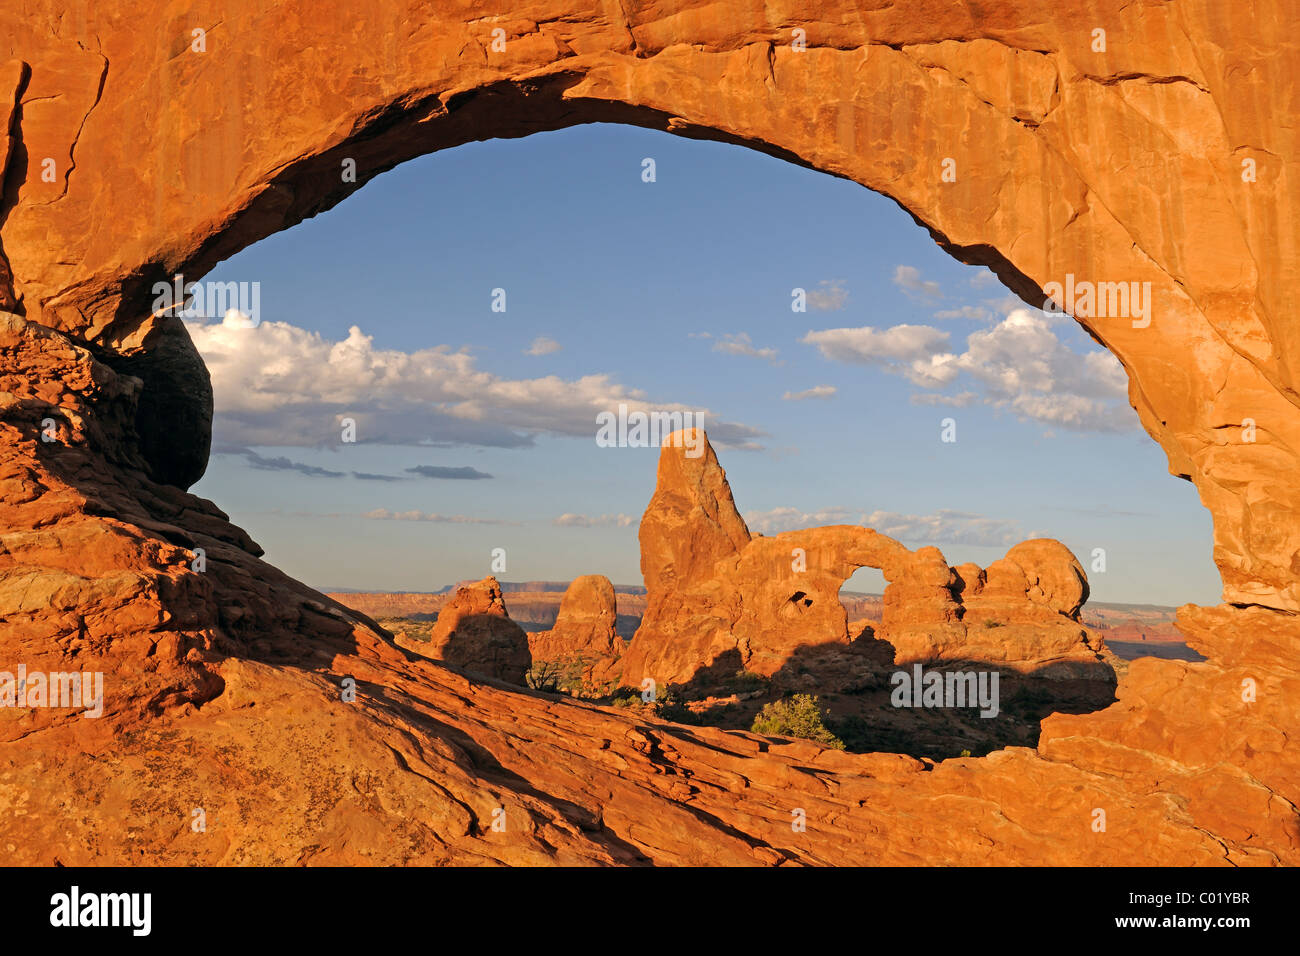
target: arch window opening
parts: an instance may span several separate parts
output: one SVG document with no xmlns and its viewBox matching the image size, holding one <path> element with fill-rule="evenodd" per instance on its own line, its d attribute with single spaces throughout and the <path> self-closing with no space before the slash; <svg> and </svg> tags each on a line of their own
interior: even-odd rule
<svg viewBox="0 0 1300 956">
<path fill-rule="evenodd" d="M 415 159 L 377 178 L 332 210 L 236 253 L 200 281 L 205 294 L 185 323 L 212 376 L 216 405 L 212 463 L 194 492 L 218 501 L 282 569 L 376 620 L 408 648 L 432 647 L 455 618 L 491 650 L 461 666 L 520 668 L 519 634 L 526 635 L 521 685 L 651 711 L 668 719 L 780 734 L 820 725 L 846 749 L 895 751 L 936 758 L 1034 743 L 1043 716 L 1104 706 L 1110 679 L 1060 650 L 1055 618 L 1041 647 L 1034 645 L 1039 610 L 1062 616 L 1059 593 L 1031 567 L 1013 610 L 1010 585 L 991 570 L 1021 542 L 1052 538 L 1076 558 L 1089 590 L 1076 620 L 1084 644 L 1102 639 L 1116 658 L 1192 655 L 1171 622 L 1176 605 L 1218 601 L 1219 579 L 1209 558 L 1210 521 L 1191 487 L 1172 492 L 1162 452 L 1139 427 L 1120 364 L 1068 317 L 1041 311 L 1010 295 L 989 270 L 952 260 L 892 202 L 854 184 L 741 148 L 624 126 L 595 124 L 521 138 L 468 144 Z M 662 439 L 677 425 L 700 427 L 724 476 L 749 541 L 729 544 L 755 576 L 728 583 L 714 565 L 674 553 L 672 584 L 701 609 L 695 585 L 716 577 L 744 599 L 704 609 L 731 621 L 734 646 L 712 647 L 707 628 L 668 621 L 663 588 L 647 577 L 646 509 L 666 514 Z M 845 556 L 831 549 L 781 559 L 753 556 L 786 533 L 835 526 L 873 529 L 921 558 L 896 582 L 870 564 L 807 586 L 797 576 Z M 766 613 L 787 636 L 806 626 L 808 642 L 765 645 Z M 997 714 L 954 695 L 988 699 L 991 673 L 999 673 Z M 656 646 L 641 673 L 631 669 L 638 638 Z M 766 600 L 749 637 L 738 606 Z M 926 704 L 928 670 L 941 675 L 940 705 Z M 903 663 L 890 629 L 919 656 Z M 504 615 L 519 627 L 474 625 Z"/>
</svg>

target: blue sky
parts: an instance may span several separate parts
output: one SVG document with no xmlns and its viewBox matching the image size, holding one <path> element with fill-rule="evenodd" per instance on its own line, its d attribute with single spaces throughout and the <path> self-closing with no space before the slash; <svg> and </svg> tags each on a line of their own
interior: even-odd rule
<svg viewBox="0 0 1300 956">
<path fill-rule="evenodd" d="M 383 175 L 329 212 L 257 244 L 220 265 L 206 280 L 261 283 L 258 326 L 193 318 L 190 331 L 213 372 L 216 399 L 215 454 L 195 492 L 213 499 L 266 548 L 268 560 L 316 587 L 422 591 L 489 572 L 493 548 L 506 549 L 504 580 L 562 580 L 597 571 L 620 583 L 640 583 L 636 525 L 654 487 L 657 449 L 597 447 L 594 414 L 619 402 L 700 410 L 750 529 L 771 532 L 818 524 L 866 522 L 914 547 L 935 543 L 953 564 L 969 560 L 985 566 L 1026 536 L 1060 537 L 1089 567 L 1094 547 L 1106 549 L 1106 572 L 1089 574 L 1096 600 L 1166 604 L 1218 601 L 1209 519 L 1191 485 L 1168 476 L 1164 455 L 1136 424 L 1117 364 L 1068 318 L 1046 316 L 1012 299 L 988 271 L 951 260 L 895 203 L 856 185 L 746 150 L 627 127 L 600 125 L 470 145 L 420 158 Z M 862 571 L 849 586 L 878 591 L 879 574 Z M 358 421 L 356 443 L 339 442 L 345 415 Z M 790 309 L 796 286 L 810 293 L 807 312 Z M 941 420 L 956 419 L 956 442 L 941 442 Z M 506 290 L 506 312 L 490 309 L 497 288 Z M 645 157 L 655 159 L 655 182 L 641 179 Z"/>
</svg>

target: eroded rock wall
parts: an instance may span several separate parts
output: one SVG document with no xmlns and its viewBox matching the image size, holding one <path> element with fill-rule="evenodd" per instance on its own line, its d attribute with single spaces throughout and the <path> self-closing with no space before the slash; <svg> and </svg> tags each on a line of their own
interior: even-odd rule
<svg viewBox="0 0 1300 956">
<path fill-rule="evenodd" d="M 35 0 L 0 10 L 0 308 L 26 317 L 0 327 L 0 652 L 32 668 L 86 668 L 106 675 L 105 715 L 95 720 L 45 708 L 0 711 L 0 841 L 15 863 L 579 862 L 742 863 L 1300 863 L 1300 759 L 1294 746 L 1300 599 L 1297 368 L 1300 361 L 1297 130 L 1300 61 L 1283 5 L 1012 0 L 970 7 L 932 0 L 867 9 L 839 0 L 807 5 L 538 3 L 514 13 L 379 0 L 360 13 L 301 0 L 167 8 L 136 2 L 77 4 Z M 246 245 L 329 207 L 396 162 L 458 143 L 606 119 L 742 144 L 855 181 L 894 198 L 960 260 L 987 264 L 1031 305 L 1065 276 L 1153 284 L 1149 325 L 1121 315 L 1080 320 L 1125 364 L 1141 422 L 1214 515 L 1214 552 L 1231 606 L 1182 609 L 1178 623 L 1207 662 L 1135 661 L 1105 712 L 1046 719 L 1038 748 L 933 764 L 897 755 L 847 755 L 651 721 L 473 681 L 396 647 L 372 626 L 260 561 L 260 550 L 211 503 L 185 493 L 206 465 L 212 391 L 182 328 L 152 311 L 152 284 L 182 273 L 189 282 Z M 501 807 L 519 824 L 498 835 L 485 822 Z M 192 806 L 211 808 L 206 835 L 189 830 Z M 807 809 L 807 832 L 791 833 L 791 807 Z M 343 677 L 357 680 L 358 700 L 340 702 Z M 1107 831 L 1092 830 L 1095 808 L 1108 809 Z M 356 160 L 357 183 L 341 178 L 342 160 Z M 490 49 L 496 27 L 509 38 L 503 53 Z"/>
<path fill-rule="evenodd" d="M 1288 310 L 1300 287 L 1296 129 L 1273 118 L 1296 113 L 1295 52 L 1282 38 L 1283 6 L 1238 13 L 1210 0 L 1161 5 L 1013 0 L 972 10 L 934 1 L 866 10 L 842 0 L 805 10 L 677 3 L 639 8 L 530 8 L 526 14 L 433 12 L 412 0 L 384 0 L 343 24 L 304 0 L 170 12 L 130 2 L 73 8 L 48 0 L 0 14 L 0 129 L 8 128 L 0 243 L 12 277 L 2 295 L 35 320 L 121 353 L 152 351 L 151 284 L 182 273 L 189 281 L 242 247 L 334 204 L 395 162 L 470 139 L 517 135 L 589 120 L 622 121 L 749 145 L 848 178 L 895 198 L 959 259 L 990 264 L 1013 290 L 1039 306 L 1047 283 L 1078 279 L 1152 283 L 1150 322 L 1117 315 L 1080 320 L 1121 359 L 1132 379 L 1131 399 L 1176 473 L 1193 479 L 1215 519 L 1215 554 L 1230 602 L 1299 610 L 1300 491 L 1296 486 L 1296 327 Z M 186 420 L 201 421 L 212 399 L 187 362 L 161 355 L 143 377 Z M 186 485 L 201 475 L 205 453 L 153 465 L 160 480 Z M 356 160 L 357 183 L 343 181 L 342 160 Z M 505 51 L 490 48 L 497 27 L 506 33 Z M 956 180 L 943 181 L 944 159 L 955 161 Z"/>
</svg>

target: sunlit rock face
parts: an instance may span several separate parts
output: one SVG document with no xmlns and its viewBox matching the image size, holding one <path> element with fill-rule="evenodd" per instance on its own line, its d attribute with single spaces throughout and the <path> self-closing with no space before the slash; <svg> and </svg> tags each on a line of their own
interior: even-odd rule
<svg viewBox="0 0 1300 956">
<path fill-rule="evenodd" d="M 529 633 L 529 647 L 534 661 L 561 660 L 574 657 L 589 658 L 617 657 L 623 650 L 623 643 L 617 632 L 617 600 L 613 584 L 604 575 L 584 575 L 574 580 L 567 589 L 561 603 L 554 626 L 548 631 Z"/>
<path fill-rule="evenodd" d="M 378 0 L 360 17 L 303 0 L 225 5 L 220 23 L 141 2 L 69 5 L 39 1 L 0 11 L 0 310 L 0 416 L 0 658 L 35 670 L 88 669 L 105 675 L 104 715 L 88 719 L 58 708 L 0 709 L 0 786 L 9 805 L 41 808 L 0 818 L 0 840 L 16 862 L 757 862 L 1300 863 L 1295 730 L 1300 572 L 1298 240 L 1296 50 L 1275 18 L 1207 0 L 1148 6 L 1116 0 L 1009 0 L 993 5 L 820 3 L 787 14 L 766 4 L 533 5 L 523 14 Z M 1212 513 L 1226 606 L 1184 609 L 1179 622 L 1206 663 L 1141 660 L 1128 668 L 1107 711 L 1046 719 L 1039 746 L 933 767 L 903 756 L 837 754 L 709 730 L 671 730 L 621 714 L 482 684 L 398 648 L 364 619 L 276 571 L 214 504 L 184 492 L 206 467 L 212 389 L 182 326 L 154 308 L 154 283 L 192 280 L 246 245 L 329 207 L 393 164 L 438 148 L 592 121 L 617 121 L 749 145 L 891 195 L 960 260 L 988 265 L 1025 301 L 1040 306 L 1049 283 L 1150 283 L 1142 309 L 1073 304 L 1082 323 L 1124 363 L 1140 420 Z M 224 823 L 180 842 L 195 791 Z M 1061 617 L 1069 576 L 1025 585 Z M 743 524 L 710 534 L 709 549 L 747 553 Z M 988 602 L 1020 587 L 995 564 L 985 573 Z M 493 833 L 492 810 L 502 807 L 523 825 Z M 807 832 L 790 833 L 790 806 L 807 809 Z M 1091 828 L 1093 809 L 1111 807 L 1105 832 Z"/>
</svg>

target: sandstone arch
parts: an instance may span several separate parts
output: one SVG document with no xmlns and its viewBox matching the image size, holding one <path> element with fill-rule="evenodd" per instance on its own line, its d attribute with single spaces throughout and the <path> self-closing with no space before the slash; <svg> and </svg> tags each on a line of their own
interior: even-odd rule
<svg viewBox="0 0 1300 956">
<path fill-rule="evenodd" d="M 4 645 L 52 662 L 76 649 L 133 688 L 106 725 L 121 728 L 210 705 L 220 709 L 289 680 L 268 662 L 370 671 L 377 687 L 396 686 L 485 747 L 500 742 L 490 716 L 499 691 L 447 685 L 441 671 L 401 662 L 360 622 L 257 561 L 258 548 L 210 504 L 182 493 L 205 466 L 211 401 L 203 368 L 176 322 L 149 318 L 149 286 L 178 272 L 195 280 L 225 255 L 336 203 L 355 188 L 337 176 L 342 158 L 356 158 L 360 182 L 409 157 L 467 140 L 609 119 L 744 144 L 860 183 L 894 198 L 959 259 L 986 264 L 1028 302 L 1065 275 L 1153 283 L 1157 313 L 1147 329 L 1109 318 L 1084 323 L 1129 370 L 1133 403 L 1176 474 L 1192 479 L 1214 517 L 1216 558 L 1230 607 L 1185 612 L 1181 621 L 1213 665 L 1134 665 L 1119 705 L 1098 716 L 1049 719 L 1038 754 L 1009 755 L 1000 766 L 1027 790 L 1070 785 L 1132 808 L 1129 850 L 1114 839 L 1047 849 L 1041 834 L 1074 825 L 1069 807 L 1044 810 L 989 777 L 880 761 L 825 765 L 871 776 L 877 806 L 962 792 L 972 801 L 903 849 L 867 836 L 842 851 L 718 835 L 688 814 L 667 817 L 689 838 L 658 845 L 665 860 L 712 836 L 742 858 L 946 860 L 981 823 L 980 801 L 997 793 L 1009 810 L 998 832 L 1013 859 L 1107 861 L 1116 859 L 1296 861 L 1296 758 L 1281 749 L 1300 638 L 1300 485 L 1295 482 L 1300 325 L 1288 313 L 1298 290 L 1296 128 L 1270 119 L 1295 114 L 1296 52 L 1276 36 L 1278 17 L 1240 15 L 1208 0 L 1159 5 L 1012 0 L 978 13 L 935 0 L 870 10 L 839 0 L 815 8 L 681 2 L 629 11 L 613 2 L 528 7 L 525 15 L 431 11 L 413 0 L 382 0 L 343 20 L 304 0 L 158 11 L 145 3 L 97 5 L 43 1 L 0 13 L 0 306 L 23 315 L 0 325 L 0 429 L 4 430 L 0 629 Z M 484 797 L 452 758 L 460 801 L 439 832 L 472 833 Z M 74 827 L 81 841 L 55 838 L 67 860 L 120 859 L 127 838 L 91 836 Z M 624 842 L 582 837 L 572 859 L 635 859 Z M 39 444 L 35 426 L 51 408 L 59 412 L 63 452 Z M 569 811 L 532 794 L 529 813 L 563 833 Z M 591 717 L 637 754 L 651 731 Z M 1156 706 L 1187 723 L 1179 743 L 1145 719 Z M 82 733 L 44 712 L 32 718 L 50 741 Z M 675 760 L 708 762 L 711 745 L 678 739 Z M 185 570 L 199 545 L 215 559 L 206 578 Z M 628 838 L 630 819 L 609 815 L 596 831 Z M 460 836 L 443 847 L 449 855 L 493 852 Z M 1264 687 L 1257 702 L 1243 706 L 1237 688 L 1248 677 Z M 478 694 L 483 720 L 456 712 L 464 694 Z M 56 797 L 75 777 L 49 773 L 40 785 Z M 686 796 L 635 791 L 644 809 Z M 785 780 L 802 756 L 765 757 Z M 787 41 L 795 27 L 806 30 L 808 49 L 796 53 Z M 535 705 L 518 705 L 517 720 L 546 721 Z M 1016 806 L 1046 814 L 1047 825 L 1014 816 Z M 190 51 L 194 28 L 206 29 L 206 53 Z M 940 181 L 943 159 L 956 160 L 956 182 Z M 586 807 L 592 795 L 566 789 L 564 800 Z M 495 27 L 508 37 L 504 53 L 489 49 Z M 550 834 L 520 855 L 566 842 Z M 1093 52 L 1096 28 L 1106 30 L 1106 52 Z M 1182 769 L 1154 773 L 1155 754 Z M 311 633 L 312 646 L 290 650 L 294 636 Z M 1243 181 L 1243 161 L 1255 161 L 1256 182 Z M 1257 440 L 1240 440 L 1248 417 Z M 385 720 L 415 719 L 389 708 Z"/>
<path fill-rule="evenodd" d="M 1284 60 L 1257 61 L 1247 52 L 1269 45 L 1263 20 L 1235 23 L 1233 50 L 1193 42 L 1221 28 L 1211 3 L 1156 9 L 1059 5 L 1046 17 L 1030 0 L 1002 5 L 978 23 L 945 8 L 863 11 L 848 3 L 823 4 L 815 16 L 771 20 L 741 7 L 721 18 L 690 3 L 625 21 L 617 6 L 554 15 L 434 20 L 419 5 L 389 0 L 356 33 L 296 2 L 225 17 L 207 36 L 207 53 L 190 52 L 190 30 L 204 25 L 201 12 L 159 19 L 141 5 L 65 18 L 53 37 L 54 2 L 46 18 L 8 16 L 4 102 L 21 102 L 8 153 L 3 248 L 13 274 L 12 292 L 30 318 L 114 351 L 135 351 L 153 335 L 144 305 L 149 285 L 179 272 L 196 279 L 223 256 L 333 204 L 356 189 L 338 174 L 343 157 L 357 160 L 359 184 L 398 161 L 467 140 L 608 119 L 741 143 L 854 180 L 896 199 L 960 259 L 988 264 L 1018 293 L 1041 305 L 1041 287 L 1070 273 L 1103 280 L 1152 281 L 1157 311 L 1150 329 L 1133 329 L 1127 320 L 1092 320 L 1089 329 L 1126 364 L 1142 422 L 1167 451 L 1173 472 L 1194 479 L 1215 519 L 1216 551 L 1228 601 L 1300 610 L 1294 435 L 1298 418 L 1286 305 L 1295 289 L 1296 232 L 1285 217 L 1300 189 L 1284 171 L 1293 133 L 1260 117 L 1286 114 Z M 194 364 L 176 356 L 138 365 L 156 389 L 206 400 Z M 185 484 L 202 469 L 199 455 L 161 467 L 162 476 Z M 55 184 L 34 177 L 36 155 L 65 160 Z M 1257 443 L 1245 448 L 1234 432 L 1246 417 L 1257 423 Z M 957 159 L 957 182 L 941 183 L 938 166 L 945 157 Z M 1107 53 L 1093 53 L 1092 18 L 1107 31 Z M 797 53 L 786 40 L 796 26 L 807 31 L 808 50 Z M 1241 182 L 1243 158 L 1263 169 L 1256 183 Z M 488 49 L 496 26 L 507 34 L 505 53 Z M 391 28 L 407 21 L 420 25 L 400 42 Z"/>
<path fill-rule="evenodd" d="M 855 571 L 864 567 L 880 569 L 886 581 L 881 622 L 874 635 L 889 653 L 885 664 L 963 660 L 1016 670 L 1035 670 L 1051 663 L 1059 676 L 1113 682 L 1112 657 L 1080 623 L 1079 611 L 1089 592 L 1085 573 L 1070 549 L 1050 538 L 1022 542 L 985 570 L 973 565 L 951 568 L 939 549 L 930 545 L 914 551 L 874 529 L 853 525 L 835 525 L 788 531 L 771 536 L 750 533 L 736 506 L 726 475 L 702 428 L 669 434 L 660 451 L 656 488 L 638 527 L 647 610 L 621 662 L 623 686 L 639 687 L 646 677 L 664 686 L 732 676 L 738 668 L 767 678 L 798 664 L 800 655 L 821 650 L 842 650 L 853 641 L 838 593 Z M 981 627 L 987 623 L 1002 629 L 991 639 Z"/>
</svg>

